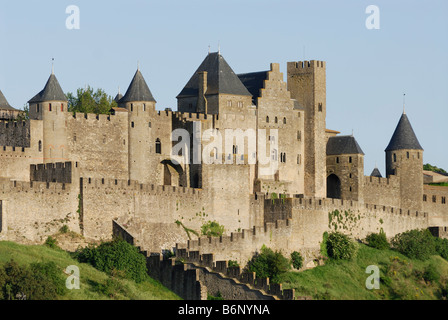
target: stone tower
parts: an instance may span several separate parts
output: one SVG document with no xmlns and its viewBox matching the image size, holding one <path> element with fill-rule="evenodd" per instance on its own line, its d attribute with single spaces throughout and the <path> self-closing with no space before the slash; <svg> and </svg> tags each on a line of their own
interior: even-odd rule
<svg viewBox="0 0 448 320">
<path fill-rule="evenodd" d="M 304 133 L 305 151 L 304 163 L 305 177 L 305 195 L 309 196 L 326 197 L 326 91 L 326 65 L 324 61 L 318 61 L 313 60 L 301 62 L 287 62 L 288 85 L 288 89 L 291 93 L 291 97 L 298 101 L 299 105 L 305 109 Z"/>
<path fill-rule="evenodd" d="M 362 180 L 364 176 L 364 154 L 361 148 L 353 136 L 335 136 L 328 139 L 326 151 L 327 155 L 327 198 L 337 198 L 347 200 L 361 200 L 363 191 L 362 188 Z"/>
<path fill-rule="evenodd" d="M 416 136 L 408 118 L 404 111 L 398 124 L 388 146 L 385 150 L 386 154 L 386 176 L 394 175 L 398 177 L 400 182 L 400 197 L 401 207 L 405 209 L 418 210 L 422 210 L 423 192 L 423 150 Z"/>
<path fill-rule="evenodd" d="M 156 102 L 140 70 L 138 68 L 124 96 L 118 100 L 119 107 L 128 109 L 128 123 L 129 179 L 147 183 L 151 182 L 155 183 L 157 181 L 151 181 L 150 174 L 157 165 L 158 160 L 154 168 L 152 161 L 157 151 L 155 145 L 155 140 L 152 133 L 152 116 L 155 112 L 155 106 Z"/>
<path fill-rule="evenodd" d="M 52 72 L 43 90 L 41 91 L 28 101 L 29 105 L 29 115 L 31 120 L 43 120 L 43 124 L 42 141 L 39 141 L 38 149 L 42 154 L 44 163 L 51 162 L 60 162 L 67 161 L 69 157 L 67 145 L 66 122 L 66 116 L 68 105 L 68 101 L 53 71 Z"/>
</svg>

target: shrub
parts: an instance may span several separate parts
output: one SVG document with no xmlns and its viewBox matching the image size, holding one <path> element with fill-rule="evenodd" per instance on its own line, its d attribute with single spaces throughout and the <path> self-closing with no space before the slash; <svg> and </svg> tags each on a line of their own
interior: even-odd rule
<svg viewBox="0 0 448 320">
<path fill-rule="evenodd" d="M 57 240 L 50 236 L 48 236 L 44 244 L 49 247 L 53 249 L 59 249 Z"/>
<path fill-rule="evenodd" d="M 299 269 L 302 268 L 303 264 L 303 258 L 301 254 L 299 252 L 295 251 L 291 253 L 291 262 L 293 266 L 295 269 Z"/>
<path fill-rule="evenodd" d="M 339 232 L 333 232 L 328 235 L 328 238 L 326 243 L 328 256 L 333 259 L 337 260 L 341 259 L 348 260 L 352 259 L 356 253 L 356 247 L 354 242 L 346 235 Z"/>
<path fill-rule="evenodd" d="M 390 245 L 387 239 L 386 235 L 382 229 L 381 229 L 379 233 L 373 233 L 369 234 L 366 238 L 367 245 L 373 248 L 381 250 L 385 250 L 390 248 Z"/>
<path fill-rule="evenodd" d="M 415 229 L 398 234 L 393 238 L 391 242 L 394 249 L 407 256 L 414 259 L 425 260 L 429 258 L 432 255 L 436 254 L 436 243 L 435 239 L 428 229 L 417 230 Z"/>
<path fill-rule="evenodd" d="M 255 256 L 248 262 L 247 269 L 250 272 L 255 272 L 258 278 L 269 278 L 273 283 L 278 282 L 280 275 L 284 273 L 290 269 L 290 260 L 284 257 L 280 251 L 275 251 L 275 252 L 271 249 L 263 246 L 260 253 Z"/>
<path fill-rule="evenodd" d="M 80 262 L 89 263 L 97 269 L 105 272 L 111 274 L 118 270 L 124 272 L 124 276 L 138 282 L 142 281 L 147 277 L 146 258 L 139 252 L 137 248 L 120 239 L 117 239 L 110 242 L 103 243 L 97 247 L 89 246 L 77 250 L 75 256 Z"/>
<path fill-rule="evenodd" d="M 34 300 L 53 300 L 66 293 L 65 282 L 61 270 L 59 270 L 54 262 L 42 263 L 34 263 L 29 266 L 18 265 L 15 261 L 11 260 L 0 267 L 0 299 L 11 300 L 19 299 Z"/>
<path fill-rule="evenodd" d="M 211 237 L 217 237 L 221 236 L 224 232 L 224 226 L 221 225 L 215 221 L 208 221 L 208 222 L 201 226 L 201 231 L 202 235 L 210 236 Z"/>
<path fill-rule="evenodd" d="M 435 243 L 435 249 L 436 253 L 446 260 L 448 260 L 448 239 L 440 238 L 436 238 L 434 239 Z"/>
<path fill-rule="evenodd" d="M 70 231 L 69 230 L 69 229 L 67 225 L 63 225 L 59 230 L 59 232 L 64 234 Z"/>
<path fill-rule="evenodd" d="M 440 275 L 437 269 L 434 264 L 431 263 L 426 267 L 424 272 L 423 275 L 424 280 L 428 282 L 438 282 L 440 278 Z"/>
</svg>

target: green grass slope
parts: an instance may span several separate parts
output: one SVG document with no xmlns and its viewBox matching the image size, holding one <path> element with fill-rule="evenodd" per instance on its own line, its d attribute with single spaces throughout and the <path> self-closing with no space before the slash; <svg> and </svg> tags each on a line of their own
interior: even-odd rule
<svg viewBox="0 0 448 320">
<path fill-rule="evenodd" d="M 356 257 L 350 261 L 338 260 L 327 260 L 325 265 L 298 272 L 289 272 L 281 276 L 280 283 L 283 283 L 283 289 L 295 288 L 297 296 L 310 296 L 314 299 L 347 300 L 437 300 L 446 299 L 448 287 L 448 262 L 439 256 L 432 256 L 429 260 L 423 261 L 410 259 L 394 250 L 380 250 L 369 247 L 363 244 L 358 244 L 358 251 Z M 380 271 L 380 289 L 366 289 L 366 280 L 372 273 L 366 273 L 366 268 L 370 265 L 377 265 Z"/>
<path fill-rule="evenodd" d="M 55 249 L 40 245 L 23 245 L 12 242 L 0 241 L 0 266 L 12 259 L 20 265 L 29 265 L 32 263 L 53 261 L 61 271 L 64 279 L 69 276 L 63 273 L 67 267 L 71 265 L 76 265 L 80 271 L 80 289 L 75 289 L 67 290 L 67 293 L 57 298 L 64 300 L 108 300 L 112 299 L 123 300 L 176 300 L 180 299 L 177 295 L 170 291 L 158 282 L 148 277 L 148 280 L 139 283 L 118 277 L 112 277 L 98 270 L 87 264 L 81 263 L 71 257 L 69 253 L 59 249 Z"/>
</svg>

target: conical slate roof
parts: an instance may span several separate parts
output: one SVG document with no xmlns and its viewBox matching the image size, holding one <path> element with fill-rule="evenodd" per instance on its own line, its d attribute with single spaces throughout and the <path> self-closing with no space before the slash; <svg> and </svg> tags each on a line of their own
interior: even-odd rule
<svg viewBox="0 0 448 320">
<path fill-rule="evenodd" d="M 47 101 L 67 101 L 67 98 L 64 93 L 54 73 L 52 73 L 49 78 L 43 90 L 41 91 L 31 99 L 27 102 L 30 103 L 35 103 Z"/>
<path fill-rule="evenodd" d="M 416 136 L 408 118 L 406 114 L 403 113 L 396 128 L 390 141 L 385 151 L 397 150 L 408 149 L 419 150 L 423 150 Z"/>
<path fill-rule="evenodd" d="M 14 108 L 8 103 L 8 102 L 3 94 L 1 90 L 0 91 L 0 110 L 18 110 Z"/>
<path fill-rule="evenodd" d="M 378 168 L 376 166 L 375 168 L 370 175 L 370 176 L 375 177 L 383 178 L 382 177 L 382 176 Z"/>
<path fill-rule="evenodd" d="M 326 150 L 326 154 L 329 155 L 352 154 L 360 154 L 364 155 L 364 154 L 361 148 L 354 137 L 346 135 L 347 136 L 334 136 L 329 138 L 327 143 Z"/>
<path fill-rule="evenodd" d="M 119 101 L 121 103 L 131 102 L 138 101 L 151 101 L 156 102 L 143 76 L 139 69 L 138 69 L 135 74 L 125 94 Z"/>
<path fill-rule="evenodd" d="M 205 71 L 207 72 L 207 86 L 206 95 L 225 94 L 252 96 L 252 95 L 244 85 L 225 60 L 220 53 L 216 52 L 214 53 L 209 53 L 177 97 L 177 98 L 184 97 L 197 96 L 199 91 L 199 77 L 198 73 Z"/>
</svg>

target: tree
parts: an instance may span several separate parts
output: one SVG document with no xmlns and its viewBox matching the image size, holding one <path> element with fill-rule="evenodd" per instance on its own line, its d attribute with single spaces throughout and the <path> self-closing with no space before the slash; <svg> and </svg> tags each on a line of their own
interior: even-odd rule
<svg viewBox="0 0 448 320">
<path fill-rule="evenodd" d="M 263 245 L 261 252 L 252 258 L 248 263 L 247 267 L 247 271 L 251 272 L 255 272 L 257 278 L 269 278 L 274 283 L 279 281 L 279 276 L 286 272 L 290 269 L 291 261 L 282 255 L 281 251 L 275 251 Z"/>
<path fill-rule="evenodd" d="M 89 86 L 84 89 L 81 88 L 77 89 L 76 96 L 73 93 L 69 92 L 66 94 L 68 101 L 68 111 L 72 112 L 102 114 L 110 114 L 110 110 L 114 107 L 117 107 L 117 103 L 113 99 L 112 97 L 106 94 L 104 90 L 98 88 L 95 92 L 93 88 Z"/>
</svg>

